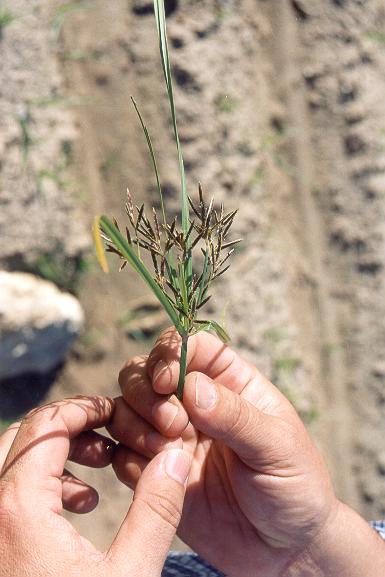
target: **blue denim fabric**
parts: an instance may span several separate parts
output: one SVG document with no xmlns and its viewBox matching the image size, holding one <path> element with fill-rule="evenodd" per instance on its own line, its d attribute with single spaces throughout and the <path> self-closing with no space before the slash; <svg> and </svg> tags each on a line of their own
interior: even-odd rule
<svg viewBox="0 0 385 577">
<path fill-rule="evenodd" d="M 218 571 L 212 567 L 206 562 L 193 553 L 179 553 L 175 552 L 169 554 L 162 572 L 162 577 L 225 577 L 224 574 Z M 371 525 L 378 533 L 385 541 L 385 521 L 376 521 L 371 523 Z"/>
<path fill-rule="evenodd" d="M 176 553 L 173 552 L 169 554 L 162 572 L 162 577 L 225 577 L 223 574 L 212 567 L 206 562 L 193 553 Z"/>
<path fill-rule="evenodd" d="M 381 537 L 385 540 L 385 521 L 376 521 L 371 523 L 371 526 L 378 532 Z"/>
</svg>

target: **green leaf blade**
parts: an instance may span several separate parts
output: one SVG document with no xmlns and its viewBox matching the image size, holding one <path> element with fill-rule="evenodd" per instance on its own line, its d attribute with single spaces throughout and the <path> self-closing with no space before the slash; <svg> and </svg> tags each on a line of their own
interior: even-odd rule
<svg viewBox="0 0 385 577">
<path fill-rule="evenodd" d="M 215 321 L 211 320 L 196 321 L 195 328 L 196 332 L 205 331 L 209 332 L 213 332 L 219 337 L 222 342 L 226 344 L 230 342 L 231 338 L 230 337 L 224 328 Z"/>
<path fill-rule="evenodd" d="M 166 225 L 166 214 L 163 195 L 161 185 L 158 167 L 157 165 L 156 158 L 151 138 L 148 130 L 146 125 L 145 125 L 143 117 L 140 111 L 134 98 L 132 96 L 131 99 L 140 122 L 144 133 L 149 151 L 153 166 L 155 174 L 160 201 L 163 220 L 164 225 Z"/>
<path fill-rule="evenodd" d="M 112 243 L 121 253 L 134 270 L 139 274 L 147 285 L 152 291 L 163 307 L 179 333 L 183 336 L 186 332 L 180 321 L 178 314 L 172 305 L 168 297 L 154 279 L 145 265 L 114 224 L 105 216 L 100 216 L 100 224 L 104 232 L 110 238 Z"/>
<path fill-rule="evenodd" d="M 166 83 L 175 141 L 177 150 L 179 169 L 181 184 L 181 212 L 182 228 L 185 235 L 187 235 L 190 226 L 189 217 L 189 205 L 187 192 L 186 181 L 183 157 L 177 125 L 171 69 L 168 48 L 164 0 L 154 0 L 154 9 L 157 28 L 159 41 L 159 47 L 163 71 Z M 187 258 L 187 265 L 186 270 L 188 279 L 192 277 L 192 257 Z"/>
</svg>

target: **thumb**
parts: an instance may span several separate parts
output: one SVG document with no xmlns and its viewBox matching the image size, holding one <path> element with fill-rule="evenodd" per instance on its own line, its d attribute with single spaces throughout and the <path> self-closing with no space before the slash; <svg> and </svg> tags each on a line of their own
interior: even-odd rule
<svg viewBox="0 0 385 577">
<path fill-rule="evenodd" d="M 236 453 L 241 460 L 250 467 L 260 469 L 264 466 L 269 467 L 272 462 L 281 462 L 288 455 L 289 443 L 293 435 L 293 427 L 287 422 L 277 416 L 268 414 L 260 410 L 240 395 L 201 373 L 190 373 L 186 378 L 184 389 L 183 403 L 193 425 L 200 431 L 212 438 L 221 440 Z"/>
<path fill-rule="evenodd" d="M 182 513 L 186 482 L 191 466 L 191 457 L 186 451 L 179 449 L 163 450 L 148 465 L 141 476 L 136 488 L 132 504 L 126 517 L 109 551 L 108 558 L 114 570 L 129 569 L 130 574 L 149 577 L 160 575 L 164 562 L 177 529 Z"/>
</svg>

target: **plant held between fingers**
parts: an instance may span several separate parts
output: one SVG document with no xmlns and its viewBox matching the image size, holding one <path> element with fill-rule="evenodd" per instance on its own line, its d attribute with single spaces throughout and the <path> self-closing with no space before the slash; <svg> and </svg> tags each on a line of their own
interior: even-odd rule
<svg viewBox="0 0 385 577">
<path fill-rule="evenodd" d="M 183 157 L 178 134 L 167 40 L 164 0 L 154 0 L 154 9 L 158 33 L 161 61 L 165 79 L 179 164 L 181 213 L 180 224 L 176 218 L 168 221 L 162 192 L 162 188 L 152 141 L 136 102 L 132 100 L 145 136 L 154 170 L 160 201 L 160 216 L 153 207 L 151 216 L 147 215 L 144 205 L 135 206 L 128 190 L 125 208 L 128 221 L 123 234 L 116 220 L 103 216 L 94 218 L 94 238 L 97 254 L 103 270 L 109 271 L 103 248 L 104 243 L 107 251 L 116 254 L 121 262 L 120 271 L 128 264 L 139 274 L 161 303 L 181 337 L 180 370 L 177 395 L 182 400 L 186 368 L 188 337 L 199 331 L 213 331 L 226 343 L 229 339 L 227 333 L 215 320 L 198 319 L 198 314 L 211 297 L 209 293 L 212 282 L 229 269 L 229 259 L 236 244 L 241 240 L 227 240 L 237 210 L 225 214 L 224 207 L 214 207 L 214 201 L 206 202 L 199 183 L 199 199 L 195 203 L 187 193 Z M 150 256 L 151 271 L 142 258 L 144 253 Z"/>
</svg>

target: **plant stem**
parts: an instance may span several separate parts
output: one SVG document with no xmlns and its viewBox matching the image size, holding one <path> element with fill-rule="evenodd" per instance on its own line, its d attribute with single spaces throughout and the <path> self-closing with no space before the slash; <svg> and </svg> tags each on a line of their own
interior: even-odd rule
<svg viewBox="0 0 385 577">
<path fill-rule="evenodd" d="M 187 349 L 189 334 L 182 336 L 181 350 L 180 361 L 180 370 L 178 383 L 177 394 L 177 398 L 182 401 L 183 397 L 183 392 L 186 374 L 187 364 Z"/>
</svg>

